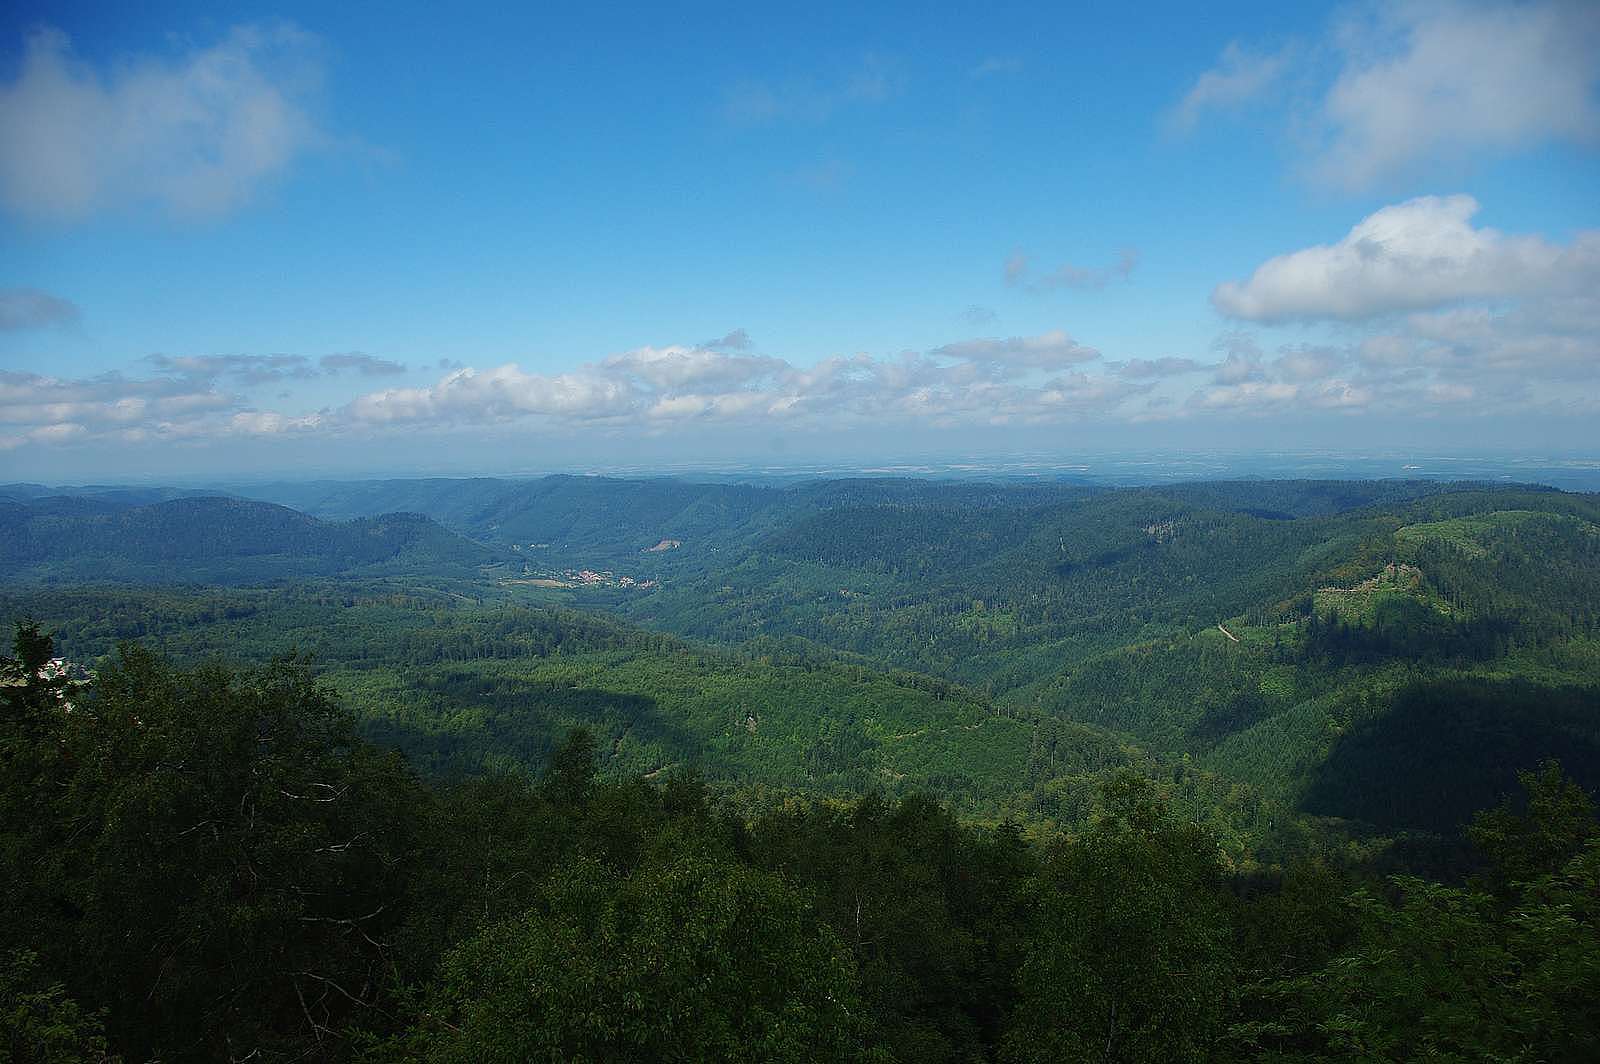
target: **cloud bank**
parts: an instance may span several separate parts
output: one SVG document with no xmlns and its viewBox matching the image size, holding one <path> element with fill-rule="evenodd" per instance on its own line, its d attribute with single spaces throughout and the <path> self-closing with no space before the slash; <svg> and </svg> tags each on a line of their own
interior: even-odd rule
<svg viewBox="0 0 1600 1064">
<path fill-rule="evenodd" d="M 548 433 L 577 438 L 643 440 L 696 430 L 767 431 L 775 426 L 825 434 L 1015 427 L 1109 426 L 1189 419 L 1296 418 L 1373 415 L 1412 419 L 1449 415 L 1583 415 L 1600 413 L 1600 232 L 1578 233 L 1566 243 L 1474 225 L 1479 205 L 1469 196 L 1415 198 L 1374 211 L 1333 243 L 1288 251 L 1261 264 L 1246 278 L 1217 285 L 1211 301 L 1234 324 L 1217 339 L 1208 357 L 1111 358 L 1062 330 L 1015 336 L 979 336 L 893 356 L 839 355 L 806 366 L 762 351 L 742 328 L 696 344 L 647 345 L 553 371 L 531 371 L 511 361 L 480 366 L 429 358 L 427 372 L 364 353 L 148 356 L 131 373 L 72 380 L 22 373 L 0 374 L 0 449 L 248 437 L 353 440 L 423 434 Z M 314 409 L 282 409 L 299 388 L 325 394 L 348 381 L 347 397 Z M 1299 338 L 1273 346 L 1255 329 L 1294 326 Z M 252 399 L 252 390 L 288 388 L 268 410 Z M 372 387 L 383 377 L 406 378 L 389 387 Z"/>
<path fill-rule="evenodd" d="M 1421 197 L 1384 208 L 1363 219 L 1336 243 L 1300 249 L 1266 261 L 1245 280 L 1225 282 L 1213 290 L 1212 303 L 1225 316 L 1249 323 L 1327 328 L 1342 339 L 1337 345 L 1285 347 L 1276 361 L 1268 361 L 1248 334 L 1228 334 L 1210 387 L 1192 399 L 1207 409 L 1302 405 L 1388 409 L 1422 415 L 1448 408 L 1489 413 L 1536 409 L 1552 412 L 1594 412 L 1593 388 L 1600 379 L 1600 231 L 1580 231 L 1565 245 L 1534 235 L 1514 235 L 1471 224 L 1480 206 L 1471 196 Z"/>
</svg>

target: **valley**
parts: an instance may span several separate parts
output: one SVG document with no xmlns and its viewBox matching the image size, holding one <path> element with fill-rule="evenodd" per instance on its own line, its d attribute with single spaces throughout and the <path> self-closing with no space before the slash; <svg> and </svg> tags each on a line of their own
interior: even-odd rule
<svg viewBox="0 0 1600 1064">
<path fill-rule="evenodd" d="M 95 494 L 11 500 L 7 614 L 41 619 L 69 655 L 89 661 L 137 638 L 180 660 L 307 654 L 377 742 L 404 750 L 422 770 L 456 777 L 496 765 L 537 767 L 571 726 L 595 729 L 605 772 L 624 777 L 694 766 L 718 793 L 748 804 L 776 794 L 930 793 L 971 817 L 1072 824 L 1107 773 L 1134 766 L 1169 790 L 1244 796 L 1207 810 L 1240 862 L 1274 861 L 1307 832 L 1335 838 L 1409 831 L 1447 835 L 1544 757 L 1559 756 L 1575 780 L 1600 785 L 1599 723 L 1574 707 L 1593 704 L 1600 675 L 1600 500 L 1551 490 L 1428 482 L 1222 482 L 1106 490 L 1072 483 L 1001 484 L 863 479 L 780 486 L 553 477 L 532 481 L 399 481 L 281 487 L 269 493 L 314 511 L 227 497 L 160 499 Z M 1517 683 L 1515 720 L 1452 739 L 1485 745 L 1472 757 L 1428 758 L 1445 725 L 1405 707 Z M 1383 731 L 1418 764 L 1391 808 L 1430 812 L 1376 817 L 1348 752 Z"/>
</svg>

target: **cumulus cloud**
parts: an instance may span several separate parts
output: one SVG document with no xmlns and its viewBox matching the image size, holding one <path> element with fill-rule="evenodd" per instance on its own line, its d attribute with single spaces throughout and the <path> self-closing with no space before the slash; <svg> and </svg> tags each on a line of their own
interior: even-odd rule
<svg viewBox="0 0 1600 1064">
<path fill-rule="evenodd" d="M 74 324 L 80 319 L 79 309 L 70 301 L 35 288 L 0 288 L 0 332 L 6 332 Z"/>
<path fill-rule="evenodd" d="M 1201 389 L 1190 398 L 1190 406 L 1207 410 L 1221 410 L 1277 408 L 1285 407 L 1299 396 L 1300 388 L 1291 383 L 1259 380 L 1243 380 L 1235 383 L 1224 383 Z"/>
<path fill-rule="evenodd" d="M 1347 353 L 1333 347 L 1300 345 L 1285 348 L 1273 365 L 1274 373 L 1278 378 L 1294 382 L 1306 382 L 1322 380 L 1330 377 L 1342 369 L 1349 360 Z"/>
<path fill-rule="evenodd" d="M 1591 391 L 1600 378 L 1600 296 L 1586 291 L 1474 301 L 1386 315 L 1334 331 L 1338 344 L 1285 344 L 1270 358 L 1249 333 L 1226 333 L 1216 345 L 1226 356 L 1212 367 L 1211 383 L 1191 396 L 1187 409 L 1195 413 L 1226 410 L 1256 413 L 1362 411 L 1423 417 L 1446 408 L 1468 413 L 1502 414 L 1518 410 L 1571 410 L 1574 397 Z"/>
<path fill-rule="evenodd" d="M 1219 311 L 1233 318 L 1267 323 L 1327 319 L 1357 321 L 1399 311 L 1436 307 L 1466 300 L 1580 292 L 1600 286 L 1600 231 L 1580 232 L 1569 246 L 1555 245 L 1537 236 L 1514 236 L 1470 224 L 1480 205 L 1471 196 L 1421 197 L 1384 208 L 1362 220 L 1340 241 L 1278 256 L 1259 266 L 1248 280 L 1224 282 L 1213 291 L 1212 301 Z"/>
<path fill-rule="evenodd" d="M 708 347 L 666 346 L 661 348 L 645 346 L 607 359 L 601 364 L 604 369 L 638 378 L 657 388 L 668 389 L 710 385 L 735 386 L 772 374 L 787 367 L 783 360 L 762 356 L 728 354 Z"/>
<path fill-rule="evenodd" d="M 1212 348 L 1224 355 L 1223 361 L 1211 367 L 1214 381 L 1221 384 L 1233 384 L 1248 380 L 1261 379 L 1264 375 L 1263 367 L 1265 355 L 1252 334 L 1241 332 L 1230 332 L 1219 335 Z"/>
<path fill-rule="evenodd" d="M 1531 301 L 1505 310 L 1471 307 L 1407 315 L 1383 331 L 1362 339 L 1354 357 L 1374 372 L 1396 372 L 1412 369 L 1429 371 L 1439 378 L 1482 386 L 1493 377 L 1549 381 L 1593 380 L 1600 376 L 1600 298 L 1577 303 Z"/>
<path fill-rule="evenodd" d="M 1095 268 L 1064 264 L 1042 275 L 1034 275 L 1028 256 L 1020 250 L 1012 252 L 1004 265 L 1003 273 L 1006 283 L 1011 286 L 1038 293 L 1067 289 L 1082 290 L 1100 290 L 1113 281 L 1127 281 L 1138 263 L 1139 255 L 1137 249 L 1129 248 L 1120 252 L 1116 260 L 1107 266 Z"/>
<path fill-rule="evenodd" d="M 155 205 L 181 218 L 212 216 L 237 208 L 322 138 L 310 111 L 320 83 L 319 45 L 313 36 L 287 23 L 235 27 L 217 44 L 169 56 L 124 59 L 101 70 L 75 57 L 68 38 L 57 29 L 38 29 L 27 38 L 17 79 L 0 87 L 0 203 L 17 215 L 56 221 L 76 221 L 107 209 Z"/>
<path fill-rule="evenodd" d="M 177 356 L 155 355 L 139 360 L 135 374 L 107 373 L 77 379 L 35 373 L 0 372 L 0 451 L 26 446 L 94 442 L 117 444 L 296 435 L 345 431 L 350 422 L 325 411 L 297 412 L 257 409 L 241 391 L 281 382 L 317 378 L 324 372 L 303 355 L 241 355 Z M 334 355 L 330 367 L 351 369 L 364 376 L 365 356 Z M 279 402 L 293 399 L 290 391 L 276 395 Z"/>
<path fill-rule="evenodd" d="M 1258 54 L 1251 53 L 1237 42 L 1230 42 L 1223 51 L 1215 67 L 1201 74 L 1187 93 L 1168 115 L 1168 126 L 1176 132 L 1189 132 L 1207 111 L 1233 110 L 1258 99 L 1281 79 L 1287 68 L 1290 56 L 1287 50 Z"/>
<path fill-rule="evenodd" d="M 31 373 L 0 372 L 0 449 L 10 450 L 28 443 L 43 444 L 75 442 L 95 438 L 134 441 L 155 438 L 175 439 L 227 430 L 231 416 L 241 411 L 241 400 L 189 375 L 130 377 L 114 373 L 79 379 L 65 379 Z"/>
<path fill-rule="evenodd" d="M 1217 309 L 1233 317 L 1270 324 L 1293 322 L 1338 325 L 1335 335 L 1355 336 L 1340 345 L 1285 347 L 1271 364 L 1248 334 L 1230 333 L 1221 344 L 1228 353 L 1213 375 L 1217 386 L 1270 382 L 1292 384 L 1349 380 L 1361 389 L 1338 393 L 1341 402 L 1412 403 L 1424 408 L 1442 403 L 1517 404 L 1559 396 L 1562 382 L 1592 381 L 1600 375 L 1600 231 L 1579 232 L 1564 246 L 1535 235 L 1511 235 L 1470 224 L 1479 206 L 1470 196 L 1426 197 L 1385 208 L 1364 219 L 1337 243 L 1298 250 L 1265 262 L 1247 281 L 1220 284 L 1212 296 Z M 1240 392 L 1236 401 L 1259 401 L 1259 392 Z"/>
<path fill-rule="evenodd" d="M 1517 149 L 1542 142 L 1562 141 L 1593 145 L 1600 136 L 1600 7 L 1586 0 L 1550 0 L 1520 5 L 1463 2 L 1409 3 L 1378 9 L 1370 22 L 1343 25 L 1338 36 L 1343 63 L 1322 104 L 1321 117 L 1327 128 L 1326 143 L 1310 163 L 1315 177 L 1354 190 L 1438 158 Z"/>
<path fill-rule="evenodd" d="M 1213 373 L 1213 387 L 1196 394 L 1192 404 L 1199 409 L 1379 410 L 1410 415 L 1446 408 L 1499 412 L 1561 402 L 1572 396 L 1572 383 L 1600 380 L 1600 249 L 1600 232 L 1582 232 L 1563 246 L 1537 236 L 1511 235 L 1470 225 L 1478 204 L 1467 196 L 1418 199 L 1377 211 L 1336 244 L 1309 248 L 1269 260 L 1246 281 L 1219 285 L 1212 298 L 1218 309 L 1234 317 L 1268 323 L 1333 323 L 1341 344 L 1286 346 L 1270 361 L 1249 334 L 1229 333 L 1220 344 L 1227 354 Z"/>
<path fill-rule="evenodd" d="M 628 413 L 632 399 L 624 382 L 583 371 L 551 376 L 526 373 L 512 363 L 484 370 L 469 368 L 453 371 L 429 388 L 388 389 L 360 397 L 348 409 L 357 421 L 381 423 L 416 421 L 459 421 L 488 422 L 509 420 L 528 415 L 547 415 L 579 420 L 589 420 Z"/>
<path fill-rule="evenodd" d="M 1557 142 L 1593 147 L 1600 138 L 1600 6 L 1586 0 L 1537 0 L 1514 4 L 1464 0 L 1405 0 L 1343 9 L 1319 39 L 1293 52 L 1254 51 L 1239 43 L 1230 44 L 1215 67 L 1201 75 L 1168 115 L 1169 126 L 1181 132 L 1193 127 L 1205 114 L 1269 98 L 1280 103 L 1287 140 L 1299 150 L 1299 171 L 1319 184 L 1354 192 L 1432 167 Z M 1293 73 L 1295 92 L 1280 91 Z"/>
<path fill-rule="evenodd" d="M 405 373 L 407 368 L 404 364 L 357 352 L 324 355 L 318 362 L 322 370 L 331 375 L 336 375 L 342 371 L 352 371 L 360 376 L 391 376 Z"/>
<path fill-rule="evenodd" d="M 1600 377 L 1594 337 L 1600 334 L 1600 298 L 1581 295 L 1559 301 L 1559 314 L 1543 315 L 1544 303 L 1506 308 L 1459 307 L 1391 316 L 1374 330 L 1337 344 L 1290 343 L 1267 352 L 1250 332 L 1228 332 L 1217 339 L 1212 363 L 1179 357 L 1102 362 L 1099 351 L 1058 330 L 1032 336 L 972 339 L 892 356 L 840 355 L 807 366 L 755 353 L 734 333 L 714 343 L 640 347 L 560 372 L 530 372 L 515 364 L 450 368 L 431 384 L 364 391 L 339 407 L 314 411 L 256 408 L 232 387 L 320 369 L 300 356 L 218 356 L 144 359 L 144 375 L 63 380 L 34 374 L 0 374 L 0 450 L 101 442 L 199 441 L 243 436 L 359 439 L 420 432 L 475 433 L 489 429 L 649 438 L 691 427 L 745 431 L 779 422 L 800 430 L 837 433 L 855 429 L 1038 426 L 1200 418 L 1421 415 L 1444 409 L 1503 412 L 1561 400 L 1563 380 Z M 1208 372 L 1198 385 L 1184 380 Z"/>
<path fill-rule="evenodd" d="M 928 351 L 881 359 L 862 354 L 834 357 L 805 368 L 776 357 L 748 354 L 743 344 L 643 346 L 555 376 L 526 373 L 512 364 L 485 371 L 461 368 L 429 387 L 385 390 L 358 397 L 341 412 L 348 423 L 371 426 L 421 424 L 456 427 L 525 418 L 551 424 L 597 423 L 653 430 L 685 422 L 744 423 L 777 419 L 839 425 L 900 419 L 933 425 L 1030 422 L 1066 417 L 1109 416 L 1119 402 L 1149 386 L 1103 374 L 1088 377 L 1072 367 L 1099 358 L 1099 353 L 1057 330 L 1036 336 L 962 341 Z"/>
</svg>

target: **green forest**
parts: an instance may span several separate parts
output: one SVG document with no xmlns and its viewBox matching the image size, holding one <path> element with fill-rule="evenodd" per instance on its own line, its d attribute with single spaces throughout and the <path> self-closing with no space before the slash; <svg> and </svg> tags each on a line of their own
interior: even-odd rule
<svg viewBox="0 0 1600 1064">
<path fill-rule="evenodd" d="M 0 931 L 0 1056 L 21 1061 L 340 1060 L 1587 1060 L 1600 1029 L 1600 497 L 1528 486 L 1409 481 L 1243 481 L 1115 489 L 1066 481 L 970 482 L 865 479 L 776 484 L 555 477 L 261 485 L 222 492 L 0 486 L 0 616 L 16 626 L 1 680 L 5 926 Z"/>
</svg>

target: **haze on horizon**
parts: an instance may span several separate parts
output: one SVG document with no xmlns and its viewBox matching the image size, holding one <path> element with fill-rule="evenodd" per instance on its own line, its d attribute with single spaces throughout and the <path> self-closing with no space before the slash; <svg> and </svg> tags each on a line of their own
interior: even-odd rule
<svg viewBox="0 0 1600 1064">
<path fill-rule="evenodd" d="M 0 19 L 0 480 L 34 480 L 380 470 L 485 471 L 1033 451 L 1318 449 L 1595 453 L 1600 419 L 1600 5 L 1574 2 L 1140 6 L 1091 21 L 1067 10 L 837 6 L 753 17 L 744 8 L 507 12 L 285 4 L 220 18 L 212 6 L 24 3 Z"/>
</svg>

